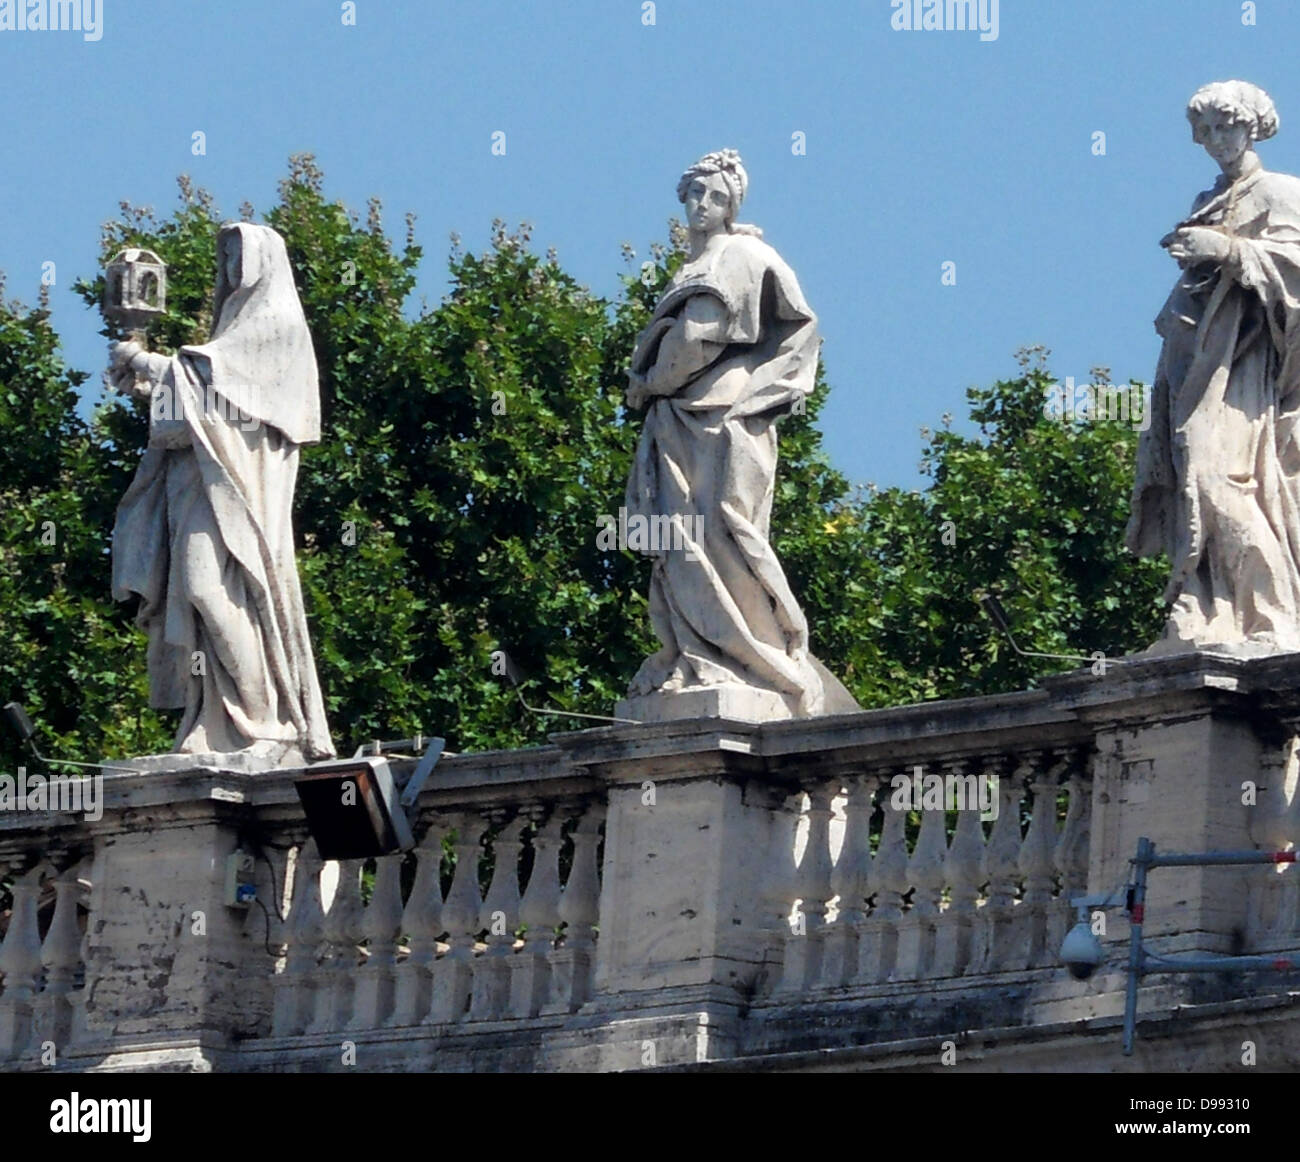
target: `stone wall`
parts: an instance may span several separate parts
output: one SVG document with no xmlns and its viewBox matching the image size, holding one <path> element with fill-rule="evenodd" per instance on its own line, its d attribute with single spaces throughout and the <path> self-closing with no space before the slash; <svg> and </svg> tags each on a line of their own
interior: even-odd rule
<svg viewBox="0 0 1300 1162">
<path fill-rule="evenodd" d="M 102 819 L 66 813 L 0 812 L 0 864 L 14 880 L 13 906 L 0 948 L 0 1057 L 6 1069 L 440 1070 L 815 1069 L 940 1068 L 944 1056 L 970 1069 L 1232 1069 L 1251 1039 L 1262 1069 L 1300 1065 L 1293 1003 L 1283 972 L 1147 975 L 1141 983 L 1138 1052 L 1124 1058 L 1119 1030 L 1128 932 L 1123 909 L 1105 911 L 1107 962 L 1090 980 L 1074 981 L 1057 959 L 1077 895 L 1122 887 L 1141 835 L 1165 851 L 1285 849 L 1297 832 L 1294 751 L 1299 700 L 1294 662 L 1188 655 L 1051 678 L 1032 692 L 757 725 L 707 719 L 556 734 L 547 747 L 445 758 L 418 799 L 415 851 L 374 861 L 322 862 L 309 837 L 289 771 L 105 772 Z M 1151 949 L 1163 954 L 1290 953 L 1299 947 L 1295 868 L 1165 868 L 1152 874 L 1145 927 Z M 984 786 L 995 799 L 948 811 L 942 801 L 900 805 L 896 795 L 919 774 L 957 787 Z M 226 857 L 238 850 L 254 854 L 258 904 L 230 908 L 223 900 Z"/>
</svg>

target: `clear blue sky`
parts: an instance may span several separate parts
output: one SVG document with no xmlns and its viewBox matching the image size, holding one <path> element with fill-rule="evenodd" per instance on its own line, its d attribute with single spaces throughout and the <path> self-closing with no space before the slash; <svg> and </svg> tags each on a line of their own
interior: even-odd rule
<svg viewBox="0 0 1300 1162">
<path fill-rule="evenodd" d="M 0 261 L 11 295 L 35 301 L 43 261 L 58 264 L 51 304 L 71 364 L 99 374 L 105 342 L 70 286 L 96 269 L 98 228 L 123 199 L 171 211 L 179 172 L 189 172 L 232 218 L 243 199 L 268 209 L 291 151 L 315 151 L 330 194 L 362 212 L 368 195 L 381 197 L 389 230 L 400 239 L 404 211 L 414 210 L 426 255 L 419 291 L 435 302 L 445 290 L 448 234 L 483 248 L 494 217 L 533 222 L 537 247 L 556 246 L 563 264 L 597 293 L 613 295 L 625 240 L 643 257 L 679 208 L 673 192 L 680 170 L 709 148 L 738 147 L 751 174 L 744 213 L 790 262 L 821 321 L 832 395 L 822 420 L 832 460 L 855 481 L 917 486 L 920 426 L 965 413 L 964 388 L 1016 373 L 1012 354 L 1022 343 L 1046 343 L 1055 375 L 1084 378 L 1095 363 L 1111 367 L 1117 380 L 1150 379 L 1159 347 L 1151 325 L 1176 271 L 1157 243 L 1216 175 L 1183 119 L 1186 99 L 1202 82 L 1239 77 L 1264 86 L 1279 104 L 1281 135 L 1260 149 L 1266 167 L 1300 174 L 1300 3 L 1260 0 L 1257 27 L 1242 26 L 1240 0 L 1002 0 L 997 41 L 962 32 L 893 32 L 890 0 L 658 0 L 655 25 L 643 25 L 641 0 L 358 0 L 356 27 L 344 27 L 337 0 L 104 0 L 103 38 L 87 43 L 79 33 L 0 32 Z M 942 262 L 957 263 L 957 286 L 940 285 Z M 507 156 L 490 154 L 492 132 L 506 131 Z M 193 131 L 206 133 L 207 156 L 191 155 Z M 1091 134 L 1107 133 L 1107 156 L 1093 156 Z M 806 134 L 807 156 L 792 155 L 793 132 Z"/>
</svg>

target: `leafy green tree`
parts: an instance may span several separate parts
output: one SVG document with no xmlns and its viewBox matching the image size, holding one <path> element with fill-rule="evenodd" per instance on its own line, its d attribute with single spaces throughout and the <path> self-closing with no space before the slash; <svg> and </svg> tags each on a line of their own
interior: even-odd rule
<svg viewBox="0 0 1300 1162">
<path fill-rule="evenodd" d="M 78 389 L 87 377 L 63 364 L 44 298 L 34 310 L 0 297 L 0 512 L 0 691 L 3 701 L 19 700 L 44 727 L 45 748 L 53 755 L 71 758 L 98 757 L 102 747 L 135 751 L 156 748 L 163 728 L 148 707 L 142 672 L 120 663 L 137 649 L 127 615 L 107 601 L 108 542 L 104 535 L 122 479 L 89 426 L 77 416 Z M 7 730 L 0 739 L 0 771 L 32 761 Z"/>
<path fill-rule="evenodd" d="M 966 393 L 978 435 L 960 435 L 946 419 L 939 431 L 927 432 L 921 467 L 932 483 L 923 491 L 891 489 L 869 495 L 858 509 L 867 567 L 858 583 L 874 589 L 872 606 L 861 623 L 868 631 L 870 676 L 858 689 L 873 706 L 1022 689 L 1044 672 L 1071 668 L 1072 663 L 1020 657 L 980 610 L 979 597 L 984 591 L 1000 596 L 1021 649 L 1077 656 L 1100 652 L 1112 658 L 1144 648 L 1158 636 L 1164 616 L 1162 596 L 1168 566 L 1161 560 L 1137 560 L 1123 546 L 1138 434 L 1131 422 L 1093 417 L 1065 422 L 1047 414 L 1044 403 L 1054 382 L 1043 361 L 1046 351 L 1035 347 L 1020 353 L 1021 376 Z"/>
</svg>

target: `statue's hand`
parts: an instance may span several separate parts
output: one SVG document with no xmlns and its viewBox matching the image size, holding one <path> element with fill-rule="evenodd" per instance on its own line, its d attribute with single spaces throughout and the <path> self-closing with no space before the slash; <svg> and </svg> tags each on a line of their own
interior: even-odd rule
<svg viewBox="0 0 1300 1162">
<path fill-rule="evenodd" d="M 135 356 L 143 354 L 145 349 L 138 343 L 132 340 L 117 342 L 110 345 L 110 366 L 115 368 L 126 367 Z"/>
<path fill-rule="evenodd" d="M 643 374 L 633 371 L 628 371 L 629 386 L 626 393 L 626 403 L 629 408 L 639 410 L 644 407 L 650 394 L 646 378 Z"/>
<path fill-rule="evenodd" d="M 105 374 L 105 382 L 109 388 L 123 395 L 131 395 L 147 399 L 151 397 L 151 390 L 148 382 L 141 382 L 133 371 L 126 364 L 110 368 Z"/>
<path fill-rule="evenodd" d="M 1231 243 L 1228 237 L 1220 231 L 1204 227 L 1186 227 L 1176 231 L 1168 247 L 1170 254 L 1183 268 L 1205 262 L 1220 264 L 1228 258 L 1231 248 Z"/>
</svg>

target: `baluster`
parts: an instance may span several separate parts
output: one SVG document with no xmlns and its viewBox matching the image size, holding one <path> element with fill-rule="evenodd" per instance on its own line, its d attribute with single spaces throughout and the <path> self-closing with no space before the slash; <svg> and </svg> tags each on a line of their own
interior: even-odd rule
<svg viewBox="0 0 1300 1162">
<path fill-rule="evenodd" d="M 314 839 L 308 839 L 297 851 L 294 862 L 287 936 L 287 950 L 282 971 L 274 978 L 273 1036 L 288 1036 L 303 1032 L 312 1021 L 316 1008 L 316 995 L 319 960 L 325 935 L 320 882 L 322 863 Z"/>
<path fill-rule="evenodd" d="M 385 1024 L 393 1009 L 395 989 L 396 955 L 403 913 L 401 894 L 401 869 L 403 857 L 400 853 L 377 858 L 374 889 L 361 921 L 360 932 L 368 941 L 369 956 L 357 974 L 355 1011 L 347 1027 L 356 1030 L 369 1030 Z"/>
<path fill-rule="evenodd" d="M 345 1029 L 355 1006 L 357 973 L 363 958 L 360 946 L 364 936 L 361 926 L 363 915 L 361 880 L 365 860 L 339 860 L 339 880 L 328 918 L 334 921 L 332 949 L 334 954 L 329 964 L 333 997 L 331 1030 Z"/>
<path fill-rule="evenodd" d="M 545 806 L 535 806 L 530 814 L 535 827 L 532 842 L 534 857 L 529 881 L 519 908 L 520 921 L 526 927 L 524 948 L 509 961 L 511 973 L 510 1014 L 519 1017 L 535 1017 L 550 998 L 550 955 L 561 918 L 559 912 L 561 893 L 559 862 L 563 816 L 558 810 L 552 810 L 544 825 L 540 821 L 547 815 Z"/>
<path fill-rule="evenodd" d="M 1049 766 L 1035 773 L 1031 787 L 1033 795 L 1030 822 L 1020 850 L 1017 867 L 1024 880 L 1023 898 L 1019 907 L 1026 967 L 1041 967 L 1055 962 L 1057 949 L 1048 945 L 1048 918 L 1053 896 L 1055 872 L 1053 857 L 1058 838 L 1056 828 L 1058 781 L 1069 763 L 1068 752 L 1058 750 Z"/>
<path fill-rule="evenodd" d="M 471 1020 L 493 1020 L 505 1017 L 510 995 L 510 961 L 520 920 L 521 899 L 518 874 L 519 856 L 522 846 L 521 835 L 526 819 L 520 814 L 502 827 L 493 843 L 494 863 L 492 878 L 480 911 L 479 926 L 487 931 L 485 952 L 475 961 L 470 1016 Z M 494 822 L 499 823 L 505 814 L 503 809 L 494 813 Z"/>
<path fill-rule="evenodd" d="M 967 971 L 971 963 L 973 948 L 973 931 L 981 882 L 981 864 L 984 847 L 984 838 L 979 807 L 966 796 L 966 809 L 959 810 L 956 827 L 943 864 L 943 879 L 949 890 L 949 905 L 940 920 L 936 942 L 935 975 L 940 977 L 957 976 Z M 965 759 L 945 764 L 953 778 L 969 781 L 971 763 Z"/>
<path fill-rule="evenodd" d="M 45 970 L 45 982 L 36 1004 L 32 1045 L 39 1056 L 42 1042 L 52 1042 L 57 1054 L 62 1054 L 70 1045 L 74 1012 L 71 1000 L 81 962 L 81 946 L 83 935 L 78 925 L 77 910 L 83 891 L 78 879 L 80 865 L 74 864 L 58 875 L 53 884 L 56 895 L 54 912 L 39 956 Z"/>
<path fill-rule="evenodd" d="M 454 877 L 442 909 L 442 920 L 448 935 L 448 951 L 434 966 L 430 1023 L 449 1023 L 460 1020 L 467 1012 L 471 997 L 474 953 L 481 903 L 478 881 L 478 869 L 482 839 L 488 822 L 476 812 L 462 812 L 457 817 L 457 835 L 454 847 L 456 862 Z"/>
<path fill-rule="evenodd" d="M 420 1023 L 430 1012 L 432 980 L 437 950 L 437 939 L 442 930 L 441 862 L 443 842 L 447 829 L 439 820 L 430 823 L 416 851 L 416 873 L 402 917 L 402 928 L 409 941 L 409 956 L 396 968 L 396 985 L 393 1015 L 388 1023 L 395 1026 L 407 1026 Z"/>
<path fill-rule="evenodd" d="M 998 815 L 984 851 L 982 875 L 987 885 L 987 897 L 981 914 L 982 948 L 980 971 L 991 972 L 1015 962 L 1016 949 L 1011 947 L 1018 873 L 1018 859 L 1021 842 L 1020 811 L 1024 778 L 1033 771 L 1032 763 L 1023 758 L 1009 775 L 1010 761 L 998 758 L 990 767 L 998 776 Z"/>
<path fill-rule="evenodd" d="M 81 935 L 78 953 L 81 967 L 78 973 L 77 987 L 67 995 L 72 1012 L 71 1044 L 79 1045 L 92 1038 L 91 1022 L 94 1015 L 91 1000 L 100 967 L 95 963 L 95 946 L 94 941 L 95 919 L 103 895 L 101 868 L 103 836 L 96 840 L 94 848 L 80 864 L 78 882 L 83 892 L 82 902 L 88 913 L 84 930 Z"/>
<path fill-rule="evenodd" d="M 556 1012 L 575 1012 L 589 999 L 594 965 L 594 929 L 599 921 L 599 900 L 600 888 L 596 854 L 604 811 L 604 804 L 591 804 L 582 816 L 573 834 L 574 852 L 570 874 L 560 898 L 559 914 L 566 927 L 562 944 L 551 952 L 552 992 L 550 1010 Z"/>
<path fill-rule="evenodd" d="M 816 986 L 819 974 L 829 900 L 832 896 L 830 838 L 831 803 L 840 790 L 840 781 L 815 782 L 807 791 L 809 803 L 805 816 L 808 822 L 804 852 L 796 873 L 795 886 L 799 901 L 794 925 L 787 935 L 781 987 L 781 993 L 800 993 Z"/>
<path fill-rule="evenodd" d="M 1258 813 L 1261 821 L 1249 831 L 1257 847 L 1266 850 L 1284 850 L 1297 838 L 1291 828 L 1292 816 L 1286 793 L 1286 785 L 1295 761 L 1295 737 L 1289 737 L 1283 745 L 1266 749 L 1261 757 L 1260 768 Z M 1247 950 L 1259 950 L 1262 937 L 1271 941 L 1281 937 L 1284 943 L 1291 926 L 1288 906 L 1294 893 L 1287 890 L 1293 881 L 1284 870 L 1291 865 L 1278 865 L 1271 874 L 1256 872 L 1245 877 L 1245 888 L 1249 898 L 1247 933 Z"/>
<path fill-rule="evenodd" d="M 1085 893 L 1087 886 L 1091 807 L 1091 788 L 1084 780 L 1084 772 L 1079 769 L 1080 756 L 1076 753 L 1071 755 L 1071 768 L 1067 782 L 1068 802 L 1066 816 L 1054 855 L 1054 865 L 1060 876 L 1061 889 L 1052 916 L 1048 947 L 1054 953 L 1058 951 L 1068 930 L 1075 923 L 1075 910 L 1070 902 L 1074 897 Z"/>
<path fill-rule="evenodd" d="M 796 892 L 797 863 L 795 856 L 796 833 L 799 820 L 798 802 L 802 797 L 802 792 L 788 793 L 776 790 L 769 819 L 771 837 L 760 896 L 760 907 L 765 939 L 763 949 L 763 964 L 755 989 L 760 993 L 772 993 L 779 989 L 784 973 L 785 946 L 791 929 L 790 919 Z"/>
<path fill-rule="evenodd" d="M 911 906 L 899 925 L 897 976 L 902 979 L 925 979 L 933 962 L 936 929 L 944 877 L 943 865 L 947 854 L 946 837 L 946 816 L 942 784 L 940 779 L 939 806 L 923 810 L 920 830 L 915 847 L 907 866 L 907 878 L 913 889 Z M 923 793 L 923 802 L 929 802 L 931 797 Z"/>
<path fill-rule="evenodd" d="M 884 816 L 883 827 L 870 875 L 871 884 L 875 887 L 875 905 L 867 921 L 867 938 L 859 944 L 859 981 L 863 983 L 880 983 L 893 978 L 897 961 L 899 925 L 903 916 L 903 901 L 908 888 L 908 858 L 905 828 L 908 811 L 906 807 L 895 804 L 891 787 L 882 788 Z M 913 773 L 909 771 L 901 777 L 910 779 Z"/>
<path fill-rule="evenodd" d="M 866 900 L 870 893 L 870 827 L 874 807 L 875 777 L 868 775 L 849 778 L 844 808 L 844 832 L 840 855 L 832 873 L 831 887 L 839 899 L 837 918 L 828 930 L 824 944 L 821 983 L 825 988 L 846 985 L 856 976 L 859 944 L 867 913 Z"/>
<path fill-rule="evenodd" d="M 358 955 L 357 946 L 361 938 L 360 923 L 362 910 L 360 888 L 361 860 L 330 861 L 337 873 L 335 892 L 324 922 L 323 954 L 316 976 L 315 1017 L 308 1031 L 313 1033 L 328 1032 L 342 1029 L 346 1023 L 351 1006 Z"/>
<path fill-rule="evenodd" d="M 288 848 L 277 848 L 266 845 L 257 855 L 254 861 L 253 879 L 257 899 L 266 905 L 266 909 L 255 905 L 246 908 L 241 931 L 243 938 L 258 948 L 271 948 L 276 956 L 272 971 L 279 973 L 286 951 L 288 938 L 286 925 L 289 902 L 285 897 L 288 890 Z"/>
<path fill-rule="evenodd" d="M 42 881 L 49 867 L 42 862 L 17 878 L 12 885 L 12 912 L 4 941 L 0 946 L 0 975 L 3 979 L 3 991 L 0 995 L 0 1060 L 16 1059 L 26 1047 L 31 1036 L 35 998 L 40 988 L 42 971 L 41 944 L 38 922 L 38 901 Z"/>
</svg>

